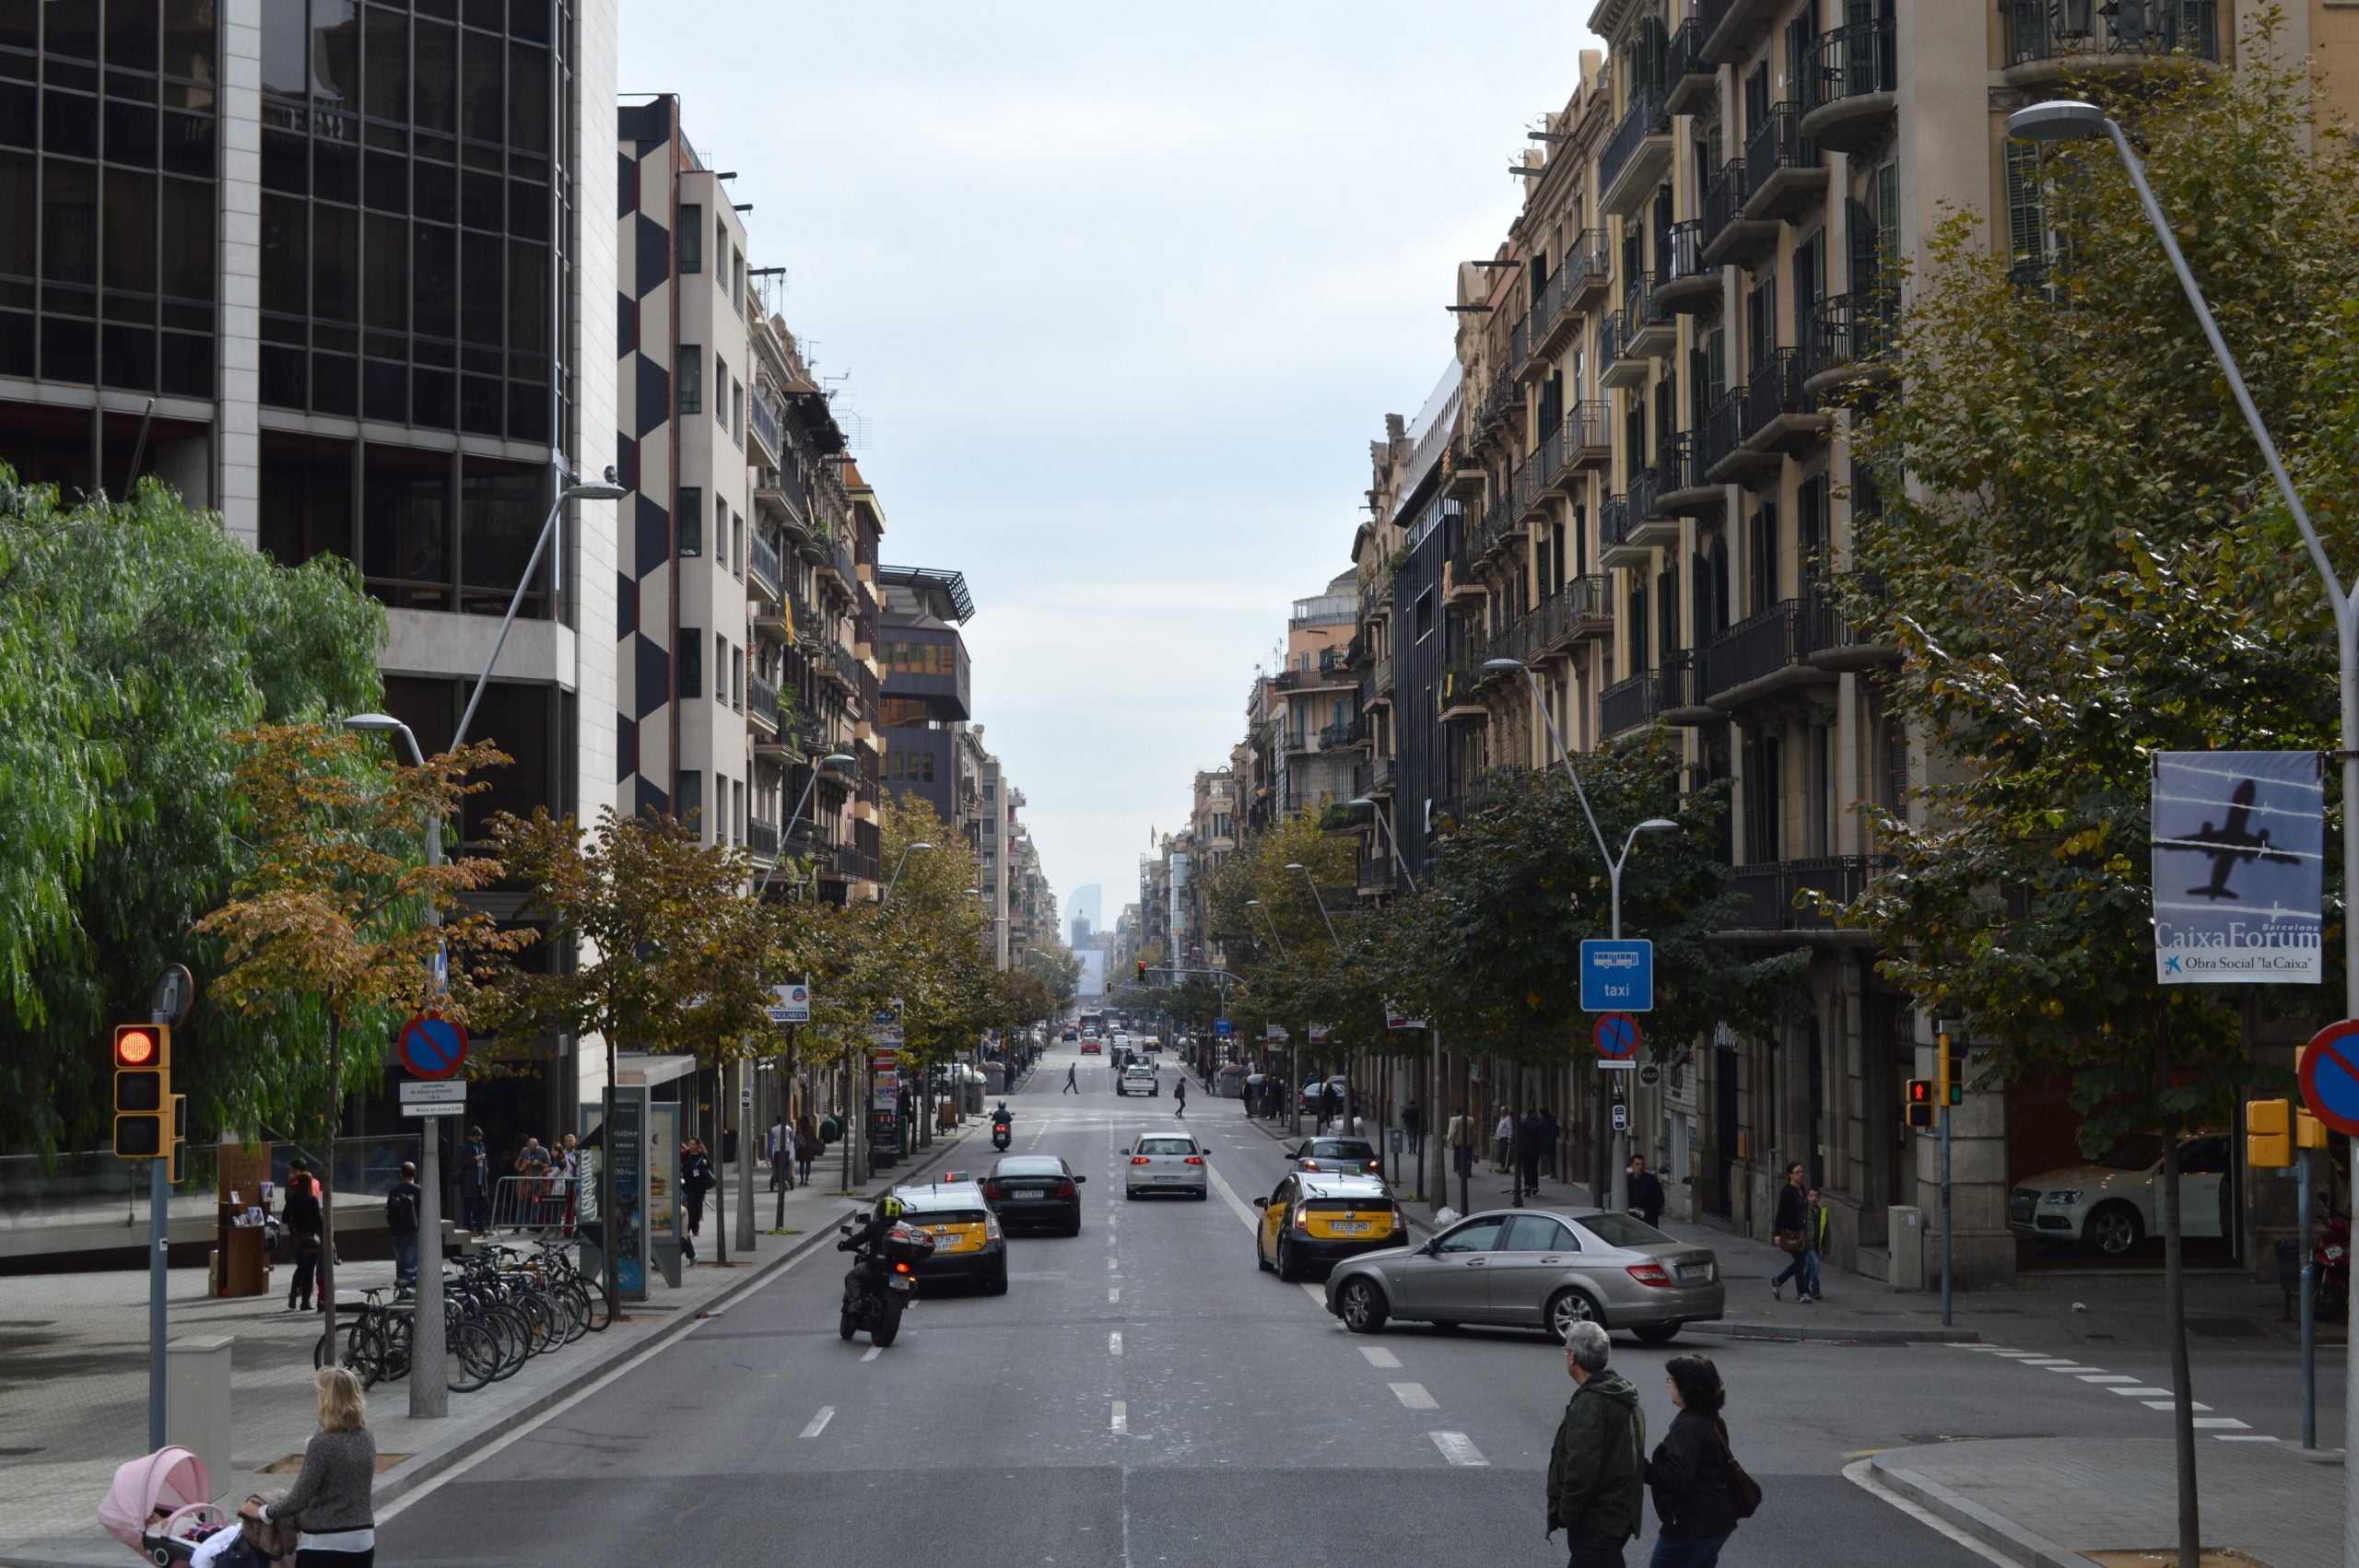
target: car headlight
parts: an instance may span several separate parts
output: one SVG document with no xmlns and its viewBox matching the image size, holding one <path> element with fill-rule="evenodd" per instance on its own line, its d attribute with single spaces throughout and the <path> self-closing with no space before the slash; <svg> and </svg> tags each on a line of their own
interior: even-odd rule
<svg viewBox="0 0 2359 1568">
<path fill-rule="evenodd" d="M 2083 1200 L 2083 1194 L 2076 1190 L 2061 1190 L 2046 1193 L 2040 1200 L 2042 1207 L 2070 1208 L 2078 1206 Z"/>
</svg>

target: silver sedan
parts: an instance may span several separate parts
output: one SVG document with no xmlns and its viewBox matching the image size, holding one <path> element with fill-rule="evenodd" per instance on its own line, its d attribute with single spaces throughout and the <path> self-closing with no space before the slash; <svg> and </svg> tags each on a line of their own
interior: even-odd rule
<svg viewBox="0 0 2359 1568">
<path fill-rule="evenodd" d="M 1725 1314 L 1724 1286 L 1712 1251 L 1681 1242 L 1629 1215 L 1609 1211 L 1507 1210 L 1471 1215 L 1420 1246 L 1375 1251 L 1337 1265 L 1325 1285 L 1327 1308 L 1356 1332 L 1376 1332 L 1392 1316 L 1447 1326 L 1477 1323 L 1543 1328 L 1559 1339 L 1577 1320 L 1593 1320 L 1611 1329 L 1626 1329 L 1647 1344 L 1670 1340 L 1685 1323 L 1719 1319 Z"/>
</svg>

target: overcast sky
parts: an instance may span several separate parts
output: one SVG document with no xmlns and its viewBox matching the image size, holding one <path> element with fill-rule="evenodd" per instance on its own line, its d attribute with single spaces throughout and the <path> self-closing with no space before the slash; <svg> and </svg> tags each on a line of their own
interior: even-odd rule
<svg viewBox="0 0 2359 1568">
<path fill-rule="evenodd" d="M 1577 82 L 1587 2 L 1408 5 L 1381 0 L 1195 0 L 1183 6 L 622 0 L 622 89 L 682 94 L 687 135 L 710 163 L 736 171 L 757 264 L 786 266 L 785 315 L 869 433 L 858 458 L 886 511 L 886 561 L 963 570 L 978 609 L 968 626 L 976 720 L 1028 804 L 1024 813 L 1061 902 L 1083 883 L 1103 883 L 1107 920 L 1136 896 L 1138 855 L 1186 816 L 1193 771 L 1221 765 L 1240 731 L 1250 674 L 1282 638 L 1287 606 L 1344 569 L 1385 413 L 1413 416 L 1451 357 L 1453 262 L 1491 254 L 1521 195 L 1508 164 Z"/>
</svg>

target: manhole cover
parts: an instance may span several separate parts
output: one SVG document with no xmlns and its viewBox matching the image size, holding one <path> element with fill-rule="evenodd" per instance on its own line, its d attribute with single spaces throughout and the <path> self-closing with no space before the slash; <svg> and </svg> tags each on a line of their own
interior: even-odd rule
<svg viewBox="0 0 2359 1568">
<path fill-rule="evenodd" d="M 2199 1337 L 2240 1339 L 2267 1337 L 2267 1330 L 2248 1320 L 2232 1317 L 2216 1317 L 2205 1318 L 2190 1317 L 2187 1323 L 2189 1332 Z"/>
</svg>

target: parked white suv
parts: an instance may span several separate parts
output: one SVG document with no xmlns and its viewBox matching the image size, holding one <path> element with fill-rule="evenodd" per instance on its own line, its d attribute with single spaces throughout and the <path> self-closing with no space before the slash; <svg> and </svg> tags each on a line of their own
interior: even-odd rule
<svg viewBox="0 0 2359 1568">
<path fill-rule="evenodd" d="M 2127 1257 L 2145 1239 L 2161 1234 L 2159 1178 L 2165 1141 L 2156 1134 L 2139 1134 L 2123 1140 L 2091 1164 L 2061 1167 L 2025 1177 L 2013 1188 L 2008 1201 L 2009 1228 L 2020 1237 L 2066 1246 L 2080 1242 L 2102 1257 Z M 2229 1138 L 2213 1132 L 2189 1139 L 2180 1146 L 2182 1233 L 2190 1239 L 2227 1235 Z"/>
<path fill-rule="evenodd" d="M 1159 1080 L 1156 1068 L 1151 1063 L 1144 1061 L 1133 1061 L 1121 1069 L 1117 1080 L 1116 1088 L 1118 1094 L 1143 1093 L 1152 1096 L 1159 1096 Z"/>
</svg>

